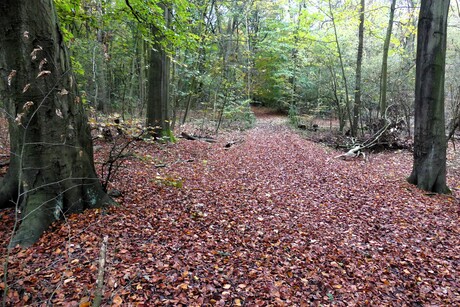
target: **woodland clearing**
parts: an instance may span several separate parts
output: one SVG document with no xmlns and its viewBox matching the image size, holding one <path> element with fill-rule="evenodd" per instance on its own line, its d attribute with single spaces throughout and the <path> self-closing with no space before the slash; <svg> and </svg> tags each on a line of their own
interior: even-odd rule
<svg viewBox="0 0 460 307">
<path fill-rule="evenodd" d="M 126 160 L 111 185 L 121 191 L 122 196 L 116 199 L 119 205 L 103 210 L 87 210 L 83 214 L 67 216 L 65 220 L 56 224 L 30 249 L 12 249 L 8 260 L 7 283 L 10 288 L 5 299 L 6 305 L 52 306 L 89 306 L 94 294 L 103 237 L 108 236 L 104 283 L 103 305 L 174 306 L 230 305 L 237 306 L 286 306 L 333 305 L 340 306 L 369 305 L 420 306 L 428 304 L 451 306 L 460 305 L 460 282 L 459 173 L 455 163 L 458 154 L 450 149 L 448 157 L 448 182 L 454 195 L 430 195 L 405 182 L 412 166 L 412 153 L 405 151 L 372 154 L 368 161 L 334 159 L 338 151 L 306 140 L 285 125 L 285 119 L 275 115 L 259 114 L 256 127 L 243 132 L 225 132 L 213 143 L 199 141 L 181 140 L 176 144 L 136 143 L 135 154 Z M 14 209 L 1 210 L 0 246 L 3 264 L 14 221 Z M 96 152 L 96 161 L 103 162 L 109 148 L 104 147 Z M 224 145 L 235 140 L 242 140 L 229 148 Z M 5 287 L 2 267 L 2 293 Z"/>
</svg>

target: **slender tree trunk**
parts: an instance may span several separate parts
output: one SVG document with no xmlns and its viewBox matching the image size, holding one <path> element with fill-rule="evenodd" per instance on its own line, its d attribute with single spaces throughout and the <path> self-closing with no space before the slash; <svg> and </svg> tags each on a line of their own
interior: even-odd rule
<svg viewBox="0 0 460 307">
<path fill-rule="evenodd" d="M 350 103 L 349 99 L 348 84 L 346 76 L 345 69 L 343 61 L 342 54 L 338 37 L 337 29 L 333 12 L 332 7 L 331 1 L 329 0 L 329 8 L 332 21 L 335 38 L 335 41 L 338 54 L 339 58 L 342 76 L 342 79 L 344 83 L 345 96 L 346 112 L 347 110 L 348 119 L 350 124 L 350 128 L 352 127 L 353 123 L 351 112 Z"/>
<path fill-rule="evenodd" d="M 140 77 L 140 59 L 143 54 L 139 52 L 139 45 L 142 44 L 142 40 L 137 31 L 133 29 L 133 35 L 135 39 L 134 47 L 133 52 L 136 56 L 132 58 L 131 65 L 131 71 L 130 73 L 131 77 L 129 81 L 129 88 L 127 100 L 123 106 L 122 117 L 125 121 L 125 112 L 129 112 L 133 118 L 134 101 L 136 101 L 135 96 L 137 96 L 139 100 L 141 96 L 140 93 L 139 84 L 136 83 L 136 77 L 139 81 Z M 137 84 L 139 91 L 138 95 L 134 95 L 135 90 Z"/>
<path fill-rule="evenodd" d="M 170 102 L 172 107 L 172 111 L 170 127 L 171 130 L 174 130 L 176 125 L 177 117 L 177 112 L 179 108 L 179 103 L 177 97 L 176 98 L 177 85 L 176 78 L 177 80 L 176 73 L 176 65 L 174 62 L 171 66 L 170 73 L 171 74 L 170 81 L 171 85 L 170 98 Z"/>
<path fill-rule="evenodd" d="M 94 169 L 92 145 L 89 126 L 72 76 L 68 53 L 64 43 L 52 0 L 31 1 L 23 0 L 4 0 L 0 4 L 0 44 L 2 48 L 0 54 L 0 93 L 9 115 L 9 120 L 11 147 L 11 162 L 9 171 L 1 188 L 0 205 L 4 206 L 13 201 L 22 212 L 20 226 L 11 245 L 29 246 L 34 243 L 52 222 L 60 218 L 63 213 L 79 212 L 86 208 L 94 208 L 113 202 L 103 191 Z"/>
<path fill-rule="evenodd" d="M 109 50 L 109 36 L 105 29 L 103 18 L 105 14 L 105 10 L 101 1 L 102 0 L 98 0 L 94 2 L 96 11 L 95 14 L 97 22 L 97 48 L 96 46 L 97 53 L 95 57 L 96 65 L 96 71 L 94 72 L 95 78 L 94 82 L 98 89 L 98 94 L 95 100 L 97 110 L 107 115 L 110 104 L 110 71 L 108 60 L 110 59 Z"/>
<path fill-rule="evenodd" d="M 302 5 L 300 4 L 299 3 L 298 13 L 295 31 L 294 34 L 294 41 L 292 53 L 292 79 L 291 99 L 290 103 L 291 107 L 295 107 L 297 105 L 296 100 L 297 94 L 296 96 L 297 77 L 298 55 L 299 50 L 298 49 L 298 45 L 299 39 L 298 39 L 300 27 L 300 17 L 302 9 Z M 294 12 L 291 17 L 291 19 L 295 17 L 295 16 Z"/>
<path fill-rule="evenodd" d="M 420 14 L 418 26 L 416 72 L 415 109 L 414 154 L 414 160 L 413 169 L 408 181 L 421 189 L 438 193 L 445 193 L 449 192 L 446 182 L 446 146 L 444 100 L 445 65 L 447 33 L 447 19 L 449 7 L 449 0 L 426 0 L 421 2 Z"/>
<path fill-rule="evenodd" d="M 95 106 L 97 110 L 103 113 L 107 113 L 109 104 L 110 97 L 109 82 L 108 80 L 109 76 L 107 59 L 108 57 L 108 45 L 107 40 L 108 40 L 106 32 L 98 28 L 97 33 L 97 41 L 96 41 L 92 51 L 92 82 L 94 85 L 94 94 L 93 98 Z"/>
<path fill-rule="evenodd" d="M 182 125 L 185 124 L 188 117 L 189 113 L 191 109 L 193 94 L 194 96 L 195 82 L 195 77 L 193 76 L 191 81 L 190 86 L 189 92 L 187 98 L 186 106 L 185 107 L 185 111 L 182 120 Z"/>
<path fill-rule="evenodd" d="M 249 23 L 248 10 L 245 15 L 246 34 L 246 38 L 247 42 L 246 45 L 247 51 L 246 49 L 247 55 L 246 63 L 247 69 L 247 74 L 246 91 L 246 95 L 248 100 L 251 101 L 252 99 L 252 68 L 252 56 L 251 38 L 251 34 L 249 28 Z"/>
<path fill-rule="evenodd" d="M 138 110 L 137 114 L 132 114 L 136 116 L 143 117 L 144 112 L 147 99 L 147 90 L 146 81 L 148 78 L 148 71 L 146 68 L 146 60 L 148 57 L 148 53 L 145 47 L 146 43 L 143 39 L 140 43 L 139 50 L 139 94 L 138 107 L 137 105 Z"/>
<path fill-rule="evenodd" d="M 224 111 L 227 104 L 228 98 L 228 97 L 226 94 L 219 113 L 218 123 L 216 129 L 215 133 L 217 136 L 222 123 Z"/>
<path fill-rule="evenodd" d="M 328 66 L 331 76 L 332 88 L 334 96 L 334 101 L 336 105 L 337 116 L 339 121 L 339 132 L 343 132 L 343 131 L 345 124 L 345 120 L 346 122 L 344 111 L 341 104 L 341 100 L 338 95 L 338 91 L 337 80 L 335 72 L 332 66 L 333 65 L 329 66 Z"/>
<path fill-rule="evenodd" d="M 353 121 L 351 131 L 352 136 L 357 136 L 359 118 L 360 114 L 361 104 L 361 77 L 362 63 L 363 53 L 364 31 L 364 18 L 365 4 L 365 0 L 361 0 L 360 15 L 359 34 L 358 38 L 359 40 L 358 44 L 357 61 L 356 73 L 355 92 L 355 96 L 353 110 Z"/>
<path fill-rule="evenodd" d="M 390 11 L 389 21 L 388 25 L 385 39 L 384 43 L 382 63 L 381 73 L 380 94 L 380 101 L 379 108 L 381 116 L 383 117 L 387 106 L 386 96 L 387 90 L 387 76 L 388 58 L 389 48 L 392 32 L 393 23 L 396 1 L 397 0 L 392 0 Z"/>
</svg>

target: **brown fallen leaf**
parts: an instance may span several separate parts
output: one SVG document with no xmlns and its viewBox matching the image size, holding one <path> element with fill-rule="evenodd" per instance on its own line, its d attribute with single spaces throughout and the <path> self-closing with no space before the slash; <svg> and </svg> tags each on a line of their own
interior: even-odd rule
<svg viewBox="0 0 460 307">
<path fill-rule="evenodd" d="M 123 299 L 118 295 L 116 295 L 113 299 L 112 301 L 115 306 L 121 306 L 123 303 Z"/>
</svg>

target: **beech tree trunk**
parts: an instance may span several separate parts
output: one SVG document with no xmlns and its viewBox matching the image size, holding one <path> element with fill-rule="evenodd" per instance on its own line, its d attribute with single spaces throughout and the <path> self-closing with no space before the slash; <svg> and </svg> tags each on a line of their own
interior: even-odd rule
<svg viewBox="0 0 460 307">
<path fill-rule="evenodd" d="M 170 121 L 171 119 L 169 103 L 169 86 L 170 62 L 165 50 L 160 41 L 162 36 L 160 30 L 153 26 L 152 33 L 156 40 L 154 47 L 150 52 L 149 82 L 149 86 L 147 110 L 147 126 L 154 128 L 153 133 L 155 137 L 161 137 L 169 134 L 170 130 Z M 166 25 L 168 24 L 169 14 L 168 8 L 162 4 L 161 6 L 164 10 L 164 16 Z"/>
<path fill-rule="evenodd" d="M 421 189 L 438 193 L 445 193 L 449 192 L 446 182 L 446 140 L 445 129 L 444 96 L 445 65 L 447 33 L 447 19 L 449 7 L 449 0 L 426 0 L 421 2 L 420 14 L 418 26 L 416 70 L 415 107 L 414 154 L 413 169 L 408 181 Z"/>
<path fill-rule="evenodd" d="M 32 245 L 49 226 L 52 222 L 62 217 L 64 213 L 80 212 L 85 209 L 98 207 L 113 202 L 103 191 L 94 169 L 92 144 L 89 128 L 71 70 L 68 53 L 65 47 L 52 0 L 2 0 L 0 4 L 0 94 L 9 118 L 11 161 L 8 173 L 3 180 L 0 187 L 0 207 L 15 205 L 20 212 L 21 223 L 11 245 L 19 244 L 24 247 Z"/>
</svg>

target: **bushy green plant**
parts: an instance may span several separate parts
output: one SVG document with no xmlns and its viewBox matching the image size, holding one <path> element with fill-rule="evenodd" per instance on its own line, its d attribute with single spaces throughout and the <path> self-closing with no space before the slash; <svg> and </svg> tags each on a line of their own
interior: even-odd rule
<svg viewBox="0 0 460 307">
<path fill-rule="evenodd" d="M 238 122 L 245 130 L 253 126 L 255 122 L 255 117 L 250 107 L 250 100 L 246 100 L 242 101 L 236 101 L 230 104 L 225 108 L 223 116 L 229 123 Z"/>
</svg>

